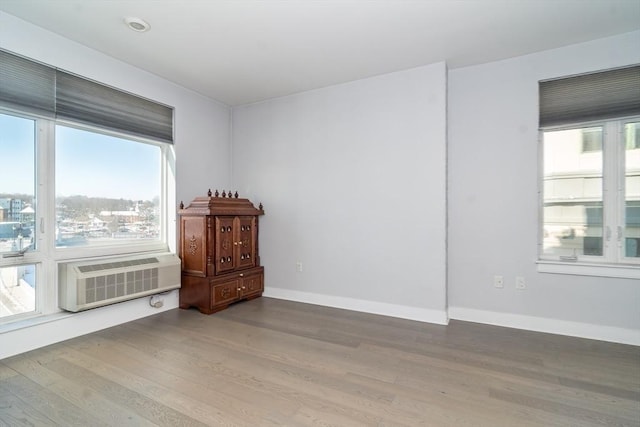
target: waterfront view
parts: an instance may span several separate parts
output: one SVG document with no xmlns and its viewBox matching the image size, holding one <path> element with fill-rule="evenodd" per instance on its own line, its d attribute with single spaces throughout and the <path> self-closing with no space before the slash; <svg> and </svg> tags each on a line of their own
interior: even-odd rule
<svg viewBox="0 0 640 427">
<path fill-rule="evenodd" d="M 78 196 L 67 198 L 57 204 L 56 247 L 95 244 L 104 243 L 114 239 L 158 239 L 159 235 L 157 201 L 142 201 L 98 199 L 99 200 Z"/>
<path fill-rule="evenodd" d="M 158 201 L 129 200 L 101 198 L 92 198 L 85 196 L 75 196 L 64 198 L 59 198 L 56 203 L 56 220 L 55 237 L 56 247 L 107 243 L 115 239 L 155 239 L 159 238 L 158 210 Z M 12 195 L 0 194 L 0 252 L 18 251 L 34 243 L 34 237 L 37 228 L 32 198 L 22 195 Z"/>
</svg>

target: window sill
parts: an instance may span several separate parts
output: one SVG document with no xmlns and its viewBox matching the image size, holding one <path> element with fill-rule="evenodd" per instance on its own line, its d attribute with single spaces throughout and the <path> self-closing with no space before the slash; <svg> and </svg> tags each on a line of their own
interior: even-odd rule
<svg viewBox="0 0 640 427">
<path fill-rule="evenodd" d="M 537 270 L 541 273 L 548 273 L 587 276 L 620 278 L 635 279 L 640 279 L 640 266 L 630 265 L 597 264 L 581 262 L 564 262 L 548 260 L 537 260 Z"/>
<path fill-rule="evenodd" d="M 55 321 L 71 316 L 75 313 L 61 311 L 59 312 L 45 315 L 37 314 L 22 319 L 18 319 L 4 324 L 0 324 L 0 334 L 7 333 L 26 328 L 36 326 Z"/>
</svg>

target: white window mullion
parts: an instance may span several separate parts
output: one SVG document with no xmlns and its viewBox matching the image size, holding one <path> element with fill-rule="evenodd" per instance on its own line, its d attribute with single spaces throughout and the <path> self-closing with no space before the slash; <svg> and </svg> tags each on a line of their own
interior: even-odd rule
<svg viewBox="0 0 640 427">
<path fill-rule="evenodd" d="M 605 124 L 603 146 L 603 152 L 604 158 L 603 163 L 603 209 L 605 233 L 604 234 L 603 255 L 606 262 L 615 262 L 618 256 L 619 251 L 618 236 L 618 229 L 620 214 L 618 202 L 620 187 L 619 173 L 618 144 L 617 144 L 619 128 L 616 122 L 609 122 Z"/>
<path fill-rule="evenodd" d="M 616 156 L 616 162 L 615 177 L 617 190 L 615 202 L 612 207 L 617 209 L 617 213 L 616 217 L 617 221 L 615 230 L 616 246 L 615 261 L 620 262 L 624 257 L 624 246 L 625 242 L 624 235 L 625 213 L 625 153 L 624 122 L 616 122 L 616 127 L 615 138 L 611 140 L 615 144 Z"/>
<path fill-rule="evenodd" d="M 38 197 L 40 208 L 37 224 L 38 228 L 37 237 L 41 255 L 40 269 L 41 273 L 41 309 L 43 314 L 49 314 L 59 311 L 57 300 L 57 294 L 55 264 L 53 251 L 55 236 L 55 204 L 54 185 L 55 173 L 54 169 L 55 163 L 55 123 L 51 120 L 38 120 L 38 150 L 37 154 L 38 176 Z"/>
<path fill-rule="evenodd" d="M 176 193 L 176 187 L 173 169 L 171 165 L 175 165 L 175 151 L 173 145 L 164 145 L 162 149 L 162 190 L 161 204 L 160 208 L 162 213 L 161 232 L 161 241 L 165 242 L 170 252 L 177 252 L 176 229 L 176 211 L 174 207 L 177 206 Z"/>
</svg>

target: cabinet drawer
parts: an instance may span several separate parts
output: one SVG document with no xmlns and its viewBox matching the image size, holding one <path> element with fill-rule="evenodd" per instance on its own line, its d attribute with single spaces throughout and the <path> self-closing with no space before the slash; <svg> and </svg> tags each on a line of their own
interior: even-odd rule
<svg viewBox="0 0 640 427">
<path fill-rule="evenodd" d="M 211 300 L 211 306 L 214 307 L 218 305 L 232 302 L 239 298 L 239 289 L 241 289 L 240 280 L 238 279 L 234 279 L 218 284 L 212 284 Z"/>
<path fill-rule="evenodd" d="M 243 277 L 241 289 L 242 289 L 242 296 L 249 296 L 263 292 L 263 273 L 253 274 Z"/>
</svg>

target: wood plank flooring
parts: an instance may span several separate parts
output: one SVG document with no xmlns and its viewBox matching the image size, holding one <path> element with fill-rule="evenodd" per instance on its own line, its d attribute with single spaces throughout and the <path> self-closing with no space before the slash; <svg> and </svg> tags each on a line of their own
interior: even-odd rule
<svg viewBox="0 0 640 427">
<path fill-rule="evenodd" d="M 176 309 L 0 361 L 0 426 L 432 426 L 640 426 L 640 347 L 630 346 L 454 321 L 446 327 L 266 298 L 243 302 L 208 317 L 193 310 Z"/>
</svg>

